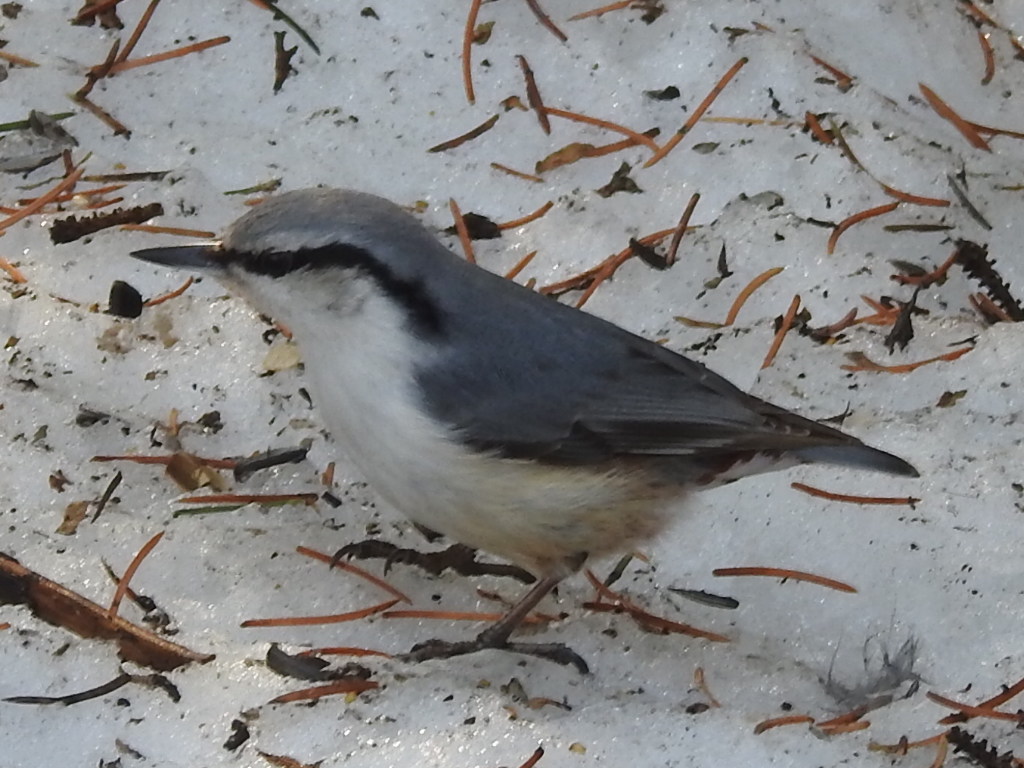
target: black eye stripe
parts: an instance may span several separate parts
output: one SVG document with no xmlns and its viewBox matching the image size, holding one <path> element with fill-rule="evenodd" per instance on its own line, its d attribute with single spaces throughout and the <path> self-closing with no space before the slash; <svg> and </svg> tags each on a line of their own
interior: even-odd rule
<svg viewBox="0 0 1024 768">
<path fill-rule="evenodd" d="M 377 259 L 367 250 L 358 246 L 342 243 L 312 248 L 306 248 L 293 251 L 275 251 L 256 253 L 225 249 L 217 253 L 217 260 L 224 265 L 236 265 L 251 273 L 278 278 L 299 270 L 320 271 L 331 269 L 353 269 L 369 276 L 386 293 L 398 302 L 405 310 L 415 331 L 434 336 L 443 334 L 445 330 L 442 313 L 420 280 L 403 278 Z"/>
</svg>

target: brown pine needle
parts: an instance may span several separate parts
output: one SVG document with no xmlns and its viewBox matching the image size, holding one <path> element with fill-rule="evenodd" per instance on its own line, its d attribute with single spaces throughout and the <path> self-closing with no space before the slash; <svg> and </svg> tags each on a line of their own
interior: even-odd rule
<svg viewBox="0 0 1024 768">
<path fill-rule="evenodd" d="M 326 468 L 322 474 L 321 479 L 322 484 L 327 487 L 330 488 L 334 486 L 334 480 L 336 465 L 334 461 L 328 463 Z"/>
<path fill-rule="evenodd" d="M 586 288 L 588 294 L 577 304 L 578 308 L 596 289 L 596 285 L 612 276 L 617 269 L 633 255 L 632 246 L 618 253 L 608 257 L 599 264 L 565 280 L 545 286 L 540 289 L 540 293 L 557 295 L 578 288 Z M 651 246 L 657 244 L 661 240 L 673 234 L 676 228 L 659 231 L 638 239 L 641 244 Z"/>
<path fill-rule="evenodd" d="M 909 749 L 918 748 L 934 745 L 945 740 L 945 734 L 941 733 L 931 737 L 913 742 L 907 741 L 905 736 L 895 744 L 883 744 L 875 742 L 869 742 L 868 750 L 892 754 L 905 755 Z"/>
<path fill-rule="evenodd" d="M 281 494 L 243 494 L 225 493 L 186 497 L 178 499 L 178 503 L 193 504 L 276 504 L 294 502 L 304 502 L 307 506 L 315 504 L 320 497 L 315 493 Z"/>
<path fill-rule="evenodd" d="M 839 591 L 850 593 L 857 593 L 856 588 L 843 582 L 829 578 L 806 572 L 788 569 L 768 567 L 749 566 L 745 567 L 719 568 L 712 571 L 712 575 L 718 577 L 749 576 L 762 576 L 772 578 L 785 579 L 808 582 Z"/>
<path fill-rule="evenodd" d="M 111 129 L 115 135 L 119 135 L 130 136 L 131 132 L 127 126 L 114 117 L 111 113 L 101 107 L 86 96 L 75 94 L 72 97 L 73 101 L 83 107 Z"/>
<path fill-rule="evenodd" d="M 330 695 L 343 694 L 356 694 L 378 688 L 379 684 L 375 681 L 362 679 L 349 679 L 336 681 L 327 684 L 294 691 L 271 699 L 270 703 L 275 704 L 315 699 Z"/>
<path fill-rule="evenodd" d="M 829 720 L 816 722 L 816 726 L 820 728 L 827 729 L 848 725 L 860 720 L 869 710 L 867 706 L 862 706 Z"/>
<path fill-rule="evenodd" d="M 382 589 L 401 601 L 411 605 L 412 601 L 408 596 L 382 579 L 351 563 L 343 560 L 336 560 L 333 556 L 302 546 L 297 546 L 296 552 L 303 555 L 326 563 L 334 568 L 351 573 Z"/>
<path fill-rule="evenodd" d="M 695 208 L 700 199 L 700 193 L 694 193 L 691 197 L 678 223 L 669 246 L 665 261 L 667 266 L 671 266 L 676 263 L 679 246 L 686 231 Z"/>
<path fill-rule="evenodd" d="M 544 749 L 541 747 L 537 747 L 532 755 L 524 762 L 518 768 L 534 768 L 545 753 Z"/>
<path fill-rule="evenodd" d="M 845 231 L 854 225 L 868 219 L 893 212 L 899 206 L 899 202 L 894 202 L 872 208 L 853 214 L 836 225 L 828 240 L 827 251 L 829 255 L 833 255 L 839 238 Z"/>
<path fill-rule="evenodd" d="M 637 142 L 629 138 L 620 141 L 611 143 L 604 145 L 594 146 L 581 154 L 585 157 L 600 157 L 637 146 Z M 642 135 L 652 139 L 656 138 L 660 133 L 660 129 L 655 128 L 644 131 Z"/>
<path fill-rule="evenodd" d="M 367 656 L 377 656 L 391 659 L 393 655 L 380 651 L 355 647 L 335 646 L 337 647 L 326 647 L 310 649 L 299 653 L 298 656 L 347 655 L 360 657 Z"/>
<path fill-rule="evenodd" d="M 925 206 L 946 207 L 950 205 L 950 201 L 943 199 L 933 198 L 904 192 L 882 181 L 863 164 L 857 156 L 841 131 L 838 125 L 832 122 L 832 131 L 831 136 L 838 145 L 844 156 L 858 169 L 867 175 L 880 186 L 887 195 L 901 201 Z"/>
<path fill-rule="evenodd" d="M 943 768 L 948 751 L 948 739 L 944 736 L 936 743 L 936 754 L 932 762 L 928 768 Z"/>
<path fill-rule="evenodd" d="M 762 286 L 769 280 L 783 271 L 784 267 L 775 267 L 767 270 L 756 277 L 746 286 L 742 290 L 734 301 L 728 312 L 723 325 L 730 326 L 734 324 L 741 309 L 754 292 Z"/>
<path fill-rule="evenodd" d="M 711 91 L 693 112 L 681 128 L 644 164 L 645 168 L 653 165 L 665 157 L 675 146 L 679 144 L 682 140 L 699 121 L 707 110 L 728 84 L 748 61 L 747 57 L 743 57 L 734 64 L 712 89 Z"/>
<path fill-rule="evenodd" d="M 483 0 L 471 0 L 463 35 L 461 58 L 463 83 L 467 101 L 471 104 L 475 104 L 475 94 L 472 79 L 472 63 L 471 56 L 474 32 L 476 27 L 478 14 Z"/>
<path fill-rule="evenodd" d="M 797 482 L 792 482 L 791 488 L 801 491 L 809 495 L 834 501 L 870 505 L 903 505 L 912 507 L 922 500 L 914 497 L 878 497 L 842 494 L 832 492 Z"/>
<path fill-rule="evenodd" d="M 194 278 L 190 276 L 179 288 L 166 294 L 156 297 L 144 302 L 144 306 L 149 307 L 156 306 L 179 296 L 183 294 L 194 282 Z"/>
<path fill-rule="evenodd" d="M 831 726 L 818 723 L 814 725 L 826 736 L 834 736 L 868 729 L 871 725 L 870 721 L 860 720 Z"/>
<path fill-rule="evenodd" d="M 202 239 L 212 239 L 216 237 L 216 233 L 202 230 L 197 230 L 156 225 L 142 224 L 124 224 L 118 228 L 122 230 L 147 232 L 148 233 L 165 234 Z"/>
<path fill-rule="evenodd" d="M 623 605 L 623 609 L 642 627 L 664 633 L 674 633 L 707 640 L 713 642 L 729 643 L 731 639 L 724 635 L 699 628 L 689 624 L 672 620 L 653 614 L 634 605 L 628 608 Z"/>
<path fill-rule="evenodd" d="M 492 623 L 502 618 L 505 614 L 499 613 L 464 611 L 456 611 L 421 609 L 399 609 L 397 610 L 389 610 L 383 613 L 383 618 L 393 619 L 408 618 L 454 621 L 471 621 Z M 523 620 L 523 624 L 535 624 L 546 623 L 546 618 L 531 614 Z"/>
<path fill-rule="evenodd" d="M 657 153 L 660 149 L 658 144 L 650 137 L 621 125 L 597 118 L 592 117 L 579 113 L 552 107 L 545 106 L 544 110 L 548 115 L 595 126 L 608 130 L 620 133 L 632 139 L 634 143 L 645 146 Z"/>
<path fill-rule="evenodd" d="M 720 329 L 726 326 L 723 323 L 715 321 L 705 321 L 680 315 L 673 318 L 687 327 L 695 328 L 714 329 Z"/>
<path fill-rule="evenodd" d="M 85 190 L 79 190 L 61 195 L 50 202 L 55 203 L 67 203 L 81 198 L 85 198 L 117 191 L 127 186 L 126 184 L 111 184 L 106 186 Z M 31 204 L 37 198 L 24 198 L 18 201 L 21 206 Z"/>
<path fill-rule="evenodd" d="M 891 279 L 902 285 L 911 285 L 926 288 L 944 279 L 952 266 L 956 263 L 959 256 L 959 251 L 953 251 L 955 252 L 936 269 L 922 275 L 906 275 L 900 274 L 892 275 Z"/>
<path fill-rule="evenodd" d="M 590 299 L 601 283 L 610 278 L 620 266 L 633 256 L 633 250 L 631 245 L 606 261 L 598 267 L 593 280 L 584 291 L 575 306 L 581 308 Z M 643 245 L 650 245 L 657 242 L 675 231 L 676 230 L 664 230 L 642 238 L 638 241 Z"/>
<path fill-rule="evenodd" d="M 990 41 L 990 33 L 978 29 L 977 32 L 979 44 L 982 50 L 985 67 L 984 74 L 981 80 L 981 85 L 988 85 L 993 79 L 995 72 L 995 60 L 993 48 Z"/>
<path fill-rule="evenodd" d="M 83 6 L 73 21 L 74 24 L 81 24 L 87 22 L 87 20 L 115 6 L 123 0 L 97 0 L 97 1 Z"/>
<path fill-rule="evenodd" d="M 504 223 L 498 225 L 498 230 L 504 230 L 513 229 L 522 226 L 542 217 L 554 206 L 554 202 L 548 201 L 535 211 L 523 217 Z"/>
<path fill-rule="evenodd" d="M 528 6 L 538 20 L 543 26 L 563 43 L 567 41 L 567 37 L 554 23 L 539 5 L 538 0 L 525 0 Z"/>
<path fill-rule="evenodd" d="M 876 179 L 877 182 L 887 194 L 901 201 L 922 206 L 939 207 L 947 207 L 951 205 L 950 201 L 946 199 L 928 197 L 902 191 L 896 188 L 890 186 Z"/>
<path fill-rule="evenodd" d="M 15 223 L 42 210 L 46 205 L 54 200 L 67 190 L 72 188 L 84 171 L 84 167 L 79 166 L 45 194 L 35 199 L 33 203 L 20 209 L 15 213 L 0 221 L 0 233 Z"/>
<path fill-rule="evenodd" d="M 1024 679 L 1021 679 L 998 694 L 976 705 L 979 709 L 990 710 L 1002 705 L 1024 692 Z M 960 712 L 960 715 L 951 715 L 938 722 L 943 725 L 966 721 L 970 716 Z"/>
<path fill-rule="evenodd" d="M 882 312 L 856 319 L 855 324 L 864 324 L 882 326 L 886 326 L 894 324 L 899 315 L 899 307 L 894 307 Z"/>
<path fill-rule="evenodd" d="M 855 363 L 841 366 L 843 370 L 858 372 L 859 371 L 882 372 L 895 374 L 908 373 L 927 365 L 937 362 L 955 360 L 972 350 L 974 348 L 969 346 L 951 352 L 929 358 L 924 360 L 911 363 L 896 365 L 883 365 L 873 362 L 864 354 L 859 352 L 846 354 L 848 358 Z"/>
<path fill-rule="evenodd" d="M 471 239 L 469 234 L 468 229 L 459 207 L 454 198 L 449 198 L 449 205 L 454 221 L 455 226 L 461 246 L 464 252 L 465 259 L 470 263 L 475 264 L 476 261 Z"/>
<path fill-rule="evenodd" d="M 27 283 L 27 279 L 20 270 L 5 258 L 0 257 L 0 269 L 8 275 L 8 276 L 14 283 L 19 284 Z"/>
<path fill-rule="evenodd" d="M 348 622 L 365 618 L 385 611 L 398 603 L 398 598 L 362 609 L 338 614 L 319 616 L 292 617 L 245 620 L 240 626 L 244 628 L 261 627 L 270 627 L 303 626 Z"/>
<path fill-rule="evenodd" d="M 968 295 L 969 301 L 985 318 L 991 322 L 1014 322 L 1014 319 L 1002 307 L 997 304 L 988 296 L 982 293 Z"/>
<path fill-rule="evenodd" d="M 726 636 L 652 614 L 634 603 L 623 595 L 611 589 L 598 579 L 592 571 L 587 569 L 584 574 L 597 593 L 599 601 L 584 603 L 584 607 L 591 611 L 610 612 L 623 612 L 630 616 L 641 627 L 665 633 L 674 633 L 708 640 L 714 642 L 731 642 Z"/>
<path fill-rule="evenodd" d="M 109 617 L 117 616 L 120 603 L 128 591 L 130 582 L 144 559 L 155 547 L 165 533 L 161 531 L 144 544 L 132 560 L 119 581 L 107 612 Z"/>
<path fill-rule="evenodd" d="M 1005 712 L 986 707 L 970 705 L 953 700 L 931 691 L 925 693 L 928 699 L 936 703 L 954 710 L 970 717 L 981 717 L 998 720 L 1017 722 L 1021 722 L 1022 717 L 1019 712 Z"/>
<path fill-rule="evenodd" d="M 231 40 L 230 36 L 220 36 L 149 56 L 117 62 L 109 69 L 108 74 L 115 74 L 139 67 L 166 61 L 227 43 Z"/>
<path fill-rule="evenodd" d="M 862 294 L 860 298 L 879 314 L 899 313 L 899 308 L 894 306 L 887 306 L 881 302 L 873 299 L 870 297 Z"/>
<path fill-rule="evenodd" d="M 96 210 L 118 204 L 124 201 L 124 197 L 119 197 L 115 198 L 111 198 L 92 201 L 83 207 L 89 210 Z"/>
<path fill-rule="evenodd" d="M 592 17 L 600 16 L 606 13 L 628 8 L 635 0 L 620 0 L 610 4 L 582 12 L 569 17 L 568 21 L 574 21 Z"/>
<path fill-rule="evenodd" d="M 832 75 L 836 78 L 836 87 L 845 92 L 851 88 L 853 84 L 853 77 L 822 59 L 814 55 L 810 55 L 810 58 L 817 64 L 828 71 Z"/>
<path fill-rule="evenodd" d="M 713 708 L 720 708 L 721 704 L 711 692 L 706 682 L 704 668 L 699 666 L 694 669 L 694 684 L 705 696 L 708 700 L 709 706 Z"/>
<path fill-rule="evenodd" d="M 491 162 L 490 167 L 494 169 L 513 176 L 537 183 L 543 183 L 544 179 L 539 176 L 516 170 L 505 165 L 495 162 Z"/>
<path fill-rule="evenodd" d="M 535 250 L 528 253 L 504 275 L 505 278 L 511 280 L 518 276 L 533 259 L 537 254 L 539 252 Z"/>
<path fill-rule="evenodd" d="M 137 44 L 143 32 L 148 25 L 157 6 L 161 0 L 150 0 L 150 2 L 130 36 L 127 42 L 115 59 L 115 63 L 127 60 Z"/>
<path fill-rule="evenodd" d="M 805 124 L 795 120 L 787 119 L 771 119 L 737 116 L 706 116 L 702 118 L 703 122 L 708 123 L 736 124 L 746 126 L 762 125 L 779 127 L 798 128 L 803 127 Z"/>
<path fill-rule="evenodd" d="M 459 146 L 471 140 L 476 138 L 490 130 L 496 123 L 501 115 L 495 114 L 479 125 L 467 132 L 461 135 L 440 143 L 428 149 L 428 153 L 436 153 L 445 151 Z"/>
<path fill-rule="evenodd" d="M 108 76 L 111 68 L 115 62 L 120 46 L 120 40 L 115 38 L 104 60 L 99 64 L 90 68 L 86 74 L 86 81 L 81 88 L 72 95 L 72 98 L 77 101 L 87 102 L 89 95 L 98 81 Z"/>
<path fill-rule="evenodd" d="M 754 735 L 759 735 L 764 732 L 771 729 L 783 726 L 801 724 L 814 724 L 814 718 L 809 715 L 789 715 L 769 719 L 762 721 L 755 726 L 754 731 Z"/>
<path fill-rule="evenodd" d="M 982 24 L 987 24 L 996 28 L 1003 28 L 998 22 L 969 0 L 958 5 L 961 11 L 973 16 L 976 20 Z"/>
<path fill-rule="evenodd" d="M 637 142 L 629 137 L 620 141 L 598 146 L 582 142 L 572 142 L 551 153 L 535 164 L 535 172 L 541 173 L 574 163 L 583 159 L 600 157 L 637 146 Z M 644 132 L 644 136 L 653 139 L 660 134 L 659 129 L 655 128 Z"/>
<path fill-rule="evenodd" d="M 40 66 L 35 62 L 26 58 L 6 51 L 0 50 L 0 60 L 4 60 L 11 64 L 27 68 L 34 68 Z"/>
<path fill-rule="evenodd" d="M 535 112 L 539 123 L 545 135 L 551 132 L 550 122 L 546 113 L 542 99 L 532 71 L 525 57 L 521 55 L 517 55 L 517 59 L 524 76 L 528 103 Z"/>
<path fill-rule="evenodd" d="M 801 300 L 798 294 L 794 296 L 783 318 L 782 322 L 764 359 L 761 366 L 762 370 L 771 366 L 781 347 L 785 336 L 788 332 L 799 309 Z"/>
<path fill-rule="evenodd" d="M 123 461 L 147 465 L 167 465 L 175 459 L 174 455 L 162 456 L 130 455 L 99 455 L 92 457 L 91 462 L 104 462 Z M 232 469 L 237 465 L 237 461 L 233 459 L 214 459 L 194 457 L 196 461 L 211 468 L 224 469 Z"/>
<path fill-rule="evenodd" d="M 980 132 L 995 135 L 1001 135 L 1019 139 L 1024 139 L 1024 133 L 1021 132 L 987 126 L 973 122 L 968 121 L 970 125 Z"/>
<path fill-rule="evenodd" d="M 940 116 L 953 124 L 957 129 L 972 146 L 991 152 L 991 148 L 988 143 L 971 124 L 962 117 L 947 104 L 933 91 L 923 83 L 919 83 L 919 89 L 935 112 Z"/>
<path fill-rule="evenodd" d="M 835 140 L 833 136 L 824 129 L 815 115 L 808 110 L 805 114 L 805 123 L 812 135 L 822 143 L 828 145 L 833 144 Z"/>
<path fill-rule="evenodd" d="M 844 330 L 858 323 L 857 314 L 857 309 L 853 308 L 844 317 L 837 322 L 825 327 L 814 329 L 813 337 L 819 340 L 826 339 L 834 336 Z"/>
</svg>

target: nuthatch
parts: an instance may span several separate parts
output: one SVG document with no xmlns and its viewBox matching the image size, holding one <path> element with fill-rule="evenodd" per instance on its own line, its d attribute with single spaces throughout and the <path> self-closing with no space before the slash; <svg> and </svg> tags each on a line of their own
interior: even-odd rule
<svg viewBox="0 0 1024 768">
<path fill-rule="evenodd" d="M 348 190 L 309 189 L 273 197 L 236 221 L 218 244 L 147 249 L 131 254 L 152 263 L 207 272 L 291 329 L 302 348 L 314 398 L 334 438 L 383 498 L 419 525 L 518 564 L 538 577 L 535 586 L 500 620 L 469 642 L 430 641 L 413 648 L 407 659 L 445 658 L 486 648 L 504 648 L 586 668 L 584 660 L 564 645 L 509 642 L 512 631 L 547 593 L 588 558 L 628 551 L 655 536 L 686 509 L 680 501 L 694 490 L 756 472 L 811 462 L 839 464 L 915 477 L 911 464 L 838 431 L 750 396 L 704 366 L 598 318 L 499 277 L 454 255 L 407 212 L 379 197 Z"/>
</svg>

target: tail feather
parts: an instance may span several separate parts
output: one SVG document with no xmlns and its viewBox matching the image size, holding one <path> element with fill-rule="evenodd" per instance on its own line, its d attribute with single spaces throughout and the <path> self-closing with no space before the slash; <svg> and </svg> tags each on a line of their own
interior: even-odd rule
<svg viewBox="0 0 1024 768">
<path fill-rule="evenodd" d="M 791 453 L 803 461 L 811 463 L 825 463 L 843 465 L 909 477 L 920 477 L 919 473 L 911 464 L 892 454 L 861 444 L 852 443 L 836 445 L 818 445 L 792 451 Z"/>
</svg>

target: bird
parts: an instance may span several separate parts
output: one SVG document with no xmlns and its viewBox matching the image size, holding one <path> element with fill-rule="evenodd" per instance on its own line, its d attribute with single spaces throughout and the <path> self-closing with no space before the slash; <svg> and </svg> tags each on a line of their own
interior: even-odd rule
<svg viewBox="0 0 1024 768">
<path fill-rule="evenodd" d="M 404 658 L 417 662 L 499 648 L 589 670 L 585 660 L 564 644 L 516 642 L 510 636 L 549 591 L 591 559 L 630 551 L 654 538 L 687 510 L 693 492 L 751 474 L 807 463 L 835 464 L 917 478 L 913 465 L 844 433 L 748 394 L 702 364 L 596 316 L 501 277 L 454 254 L 406 210 L 384 198 L 354 190 L 311 187 L 272 196 L 231 224 L 218 242 L 142 249 L 130 255 L 154 264 L 211 275 L 258 310 L 289 327 L 301 350 L 313 398 L 332 437 L 379 495 L 418 526 L 513 563 L 537 578 L 532 587 L 504 616 L 468 641 L 431 640 L 414 646 Z"/>
</svg>

